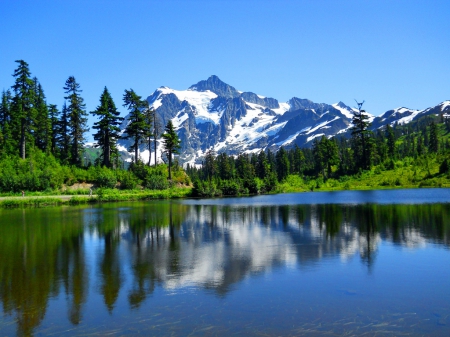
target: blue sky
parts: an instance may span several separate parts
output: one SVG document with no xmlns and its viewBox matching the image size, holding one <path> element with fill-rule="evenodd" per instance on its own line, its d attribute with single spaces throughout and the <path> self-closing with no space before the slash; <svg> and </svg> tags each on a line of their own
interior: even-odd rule
<svg viewBox="0 0 450 337">
<path fill-rule="evenodd" d="M 122 100 L 124 89 L 133 88 L 140 96 L 147 97 L 158 87 L 163 85 L 182 90 L 214 74 L 238 89 L 276 98 L 283 102 L 294 96 L 331 104 L 340 101 L 355 107 L 354 99 L 365 100 L 365 109 L 376 115 L 400 106 L 420 109 L 435 105 L 450 98 L 450 1 L 380 0 L 375 1 L 355 0 L 323 0 L 293 1 L 246 0 L 118 1 L 44 1 L 1 0 L 0 4 L 1 40 L 0 65 L 0 90 L 10 88 L 14 80 L 12 74 L 16 66 L 15 60 L 22 59 L 29 63 L 32 75 L 37 77 L 43 86 L 48 102 L 61 106 L 64 100 L 63 86 L 67 78 L 73 74 L 80 84 L 88 112 L 95 109 L 104 86 L 108 87 L 117 105 L 125 116 Z"/>
</svg>

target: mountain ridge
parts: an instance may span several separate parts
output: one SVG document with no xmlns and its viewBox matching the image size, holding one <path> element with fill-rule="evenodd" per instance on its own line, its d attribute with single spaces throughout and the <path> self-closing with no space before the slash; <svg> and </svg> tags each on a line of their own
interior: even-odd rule
<svg viewBox="0 0 450 337">
<path fill-rule="evenodd" d="M 161 124 L 166 125 L 169 119 L 173 122 L 181 141 L 181 153 L 178 160 L 182 163 L 200 164 L 207 150 L 213 149 L 216 153 L 225 152 L 230 155 L 241 153 L 252 153 L 266 150 L 277 151 L 281 146 L 290 147 L 294 146 L 305 147 L 311 146 L 314 139 L 325 136 L 329 138 L 339 134 L 348 135 L 355 108 L 351 108 L 341 101 L 333 104 L 317 103 L 305 98 L 293 97 L 283 104 L 274 98 L 262 96 L 249 91 L 243 92 L 224 82 L 217 75 L 212 75 L 208 79 L 197 82 L 185 90 L 177 90 L 166 87 L 158 88 L 146 98 L 150 108 L 155 110 Z M 450 112 L 450 101 L 445 101 L 435 106 L 422 110 L 403 108 L 389 110 L 377 117 L 368 113 L 374 131 L 388 124 L 405 124 L 428 114 L 445 113 Z M 122 151 L 127 147 L 127 141 L 122 139 L 119 144 Z M 142 146 L 141 150 L 143 158 L 148 158 L 148 153 Z M 122 125 L 123 130 L 127 122 L 127 115 Z M 161 160 L 161 153 L 157 153 L 159 160 Z M 163 148 L 158 143 L 158 149 Z"/>
</svg>

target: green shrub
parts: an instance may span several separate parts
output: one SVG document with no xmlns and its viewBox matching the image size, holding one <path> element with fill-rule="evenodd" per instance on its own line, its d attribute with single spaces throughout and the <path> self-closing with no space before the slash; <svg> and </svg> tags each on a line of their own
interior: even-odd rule
<svg viewBox="0 0 450 337">
<path fill-rule="evenodd" d="M 117 183 L 117 179 L 115 174 L 114 171 L 105 167 L 97 167 L 95 170 L 95 184 L 99 187 L 109 188 L 113 188 L 115 187 Z"/>
<path fill-rule="evenodd" d="M 138 184 L 139 184 L 139 180 L 137 178 L 132 172 L 128 171 L 124 171 L 121 175 L 120 180 L 120 185 L 121 189 L 125 189 L 130 190 L 135 189 Z"/>
<path fill-rule="evenodd" d="M 169 188 L 169 184 L 167 178 L 163 176 L 155 174 L 147 175 L 144 181 L 144 187 L 148 189 L 155 190 L 163 190 Z"/>
</svg>

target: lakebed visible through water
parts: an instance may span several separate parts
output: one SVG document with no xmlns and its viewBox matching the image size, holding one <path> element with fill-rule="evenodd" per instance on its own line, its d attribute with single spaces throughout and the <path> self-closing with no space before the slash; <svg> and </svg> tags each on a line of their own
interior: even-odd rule
<svg viewBox="0 0 450 337">
<path fill-rule="evenodd" d="M 0 335 L 59 335 L 244 335 L 450 335 L 450 189 L 413 189 L 405 190 L 323 192 L 218 199 L 134 202 L 48 208 L 0 209 Z"/>
</svg>

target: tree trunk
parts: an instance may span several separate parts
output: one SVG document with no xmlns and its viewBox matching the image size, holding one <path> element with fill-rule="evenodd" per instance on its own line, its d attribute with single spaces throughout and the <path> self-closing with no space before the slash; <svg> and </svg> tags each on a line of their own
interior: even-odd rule
<svg viewBox="0 0 450 337">
<path fill-rule="evenodd" d="M 169 173 L 168 178 L 170 180 L 172 180 L 171 175 L 171 168 L 172 158 L 172 154 L 169 150 L 168 157 L 168 163 L 169 161 L 168 168 L 168 175 Z"/>
<path fill-rule="evenodd" d="M 20 155 L 22 159 L 25 159 L 26 155 L 26 143 L 25 124 L 25 120 L 22 119 L 21 124 L 21 129 L 20 148 Z"/>
<path fill-rule="evenodd" d="M 109 168 L 110 166 L 111 168 L 111 157 L 110 142 L 108 132 L 107 133 L 105 137 L 105 141 L 104 156 L 104 165 Z"/>
<path fill-rule="evenodd" d="M 150 138 L 149 136 L 148 141 L 149 157 L 148 165 L 150 168 L 151 158 L 151 136 Z"/>
<path fill-rule="evenodd" d="M 135 160 L 135 164 L 139 163 L 138 162 L 138 148 L 139 140 L 137 136 L 134 139 L 135 143 L 134 144 Z"/>
</svg>

